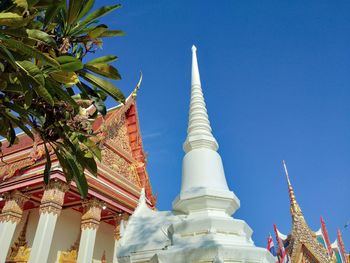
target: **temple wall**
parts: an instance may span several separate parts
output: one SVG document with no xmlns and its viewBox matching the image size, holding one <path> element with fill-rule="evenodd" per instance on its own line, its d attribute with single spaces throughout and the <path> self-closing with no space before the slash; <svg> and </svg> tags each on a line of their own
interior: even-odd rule
<svg viewBox="0 0 350 263">
<path fill-rule="evenodd" d="M 81 213 L 71 209 L 63 210 L 58 218 L 52 243 L 50 248 L 48 263 L 56 263 L 57 255 L 57 251 L 66 251 L 74 244 L 78 237 L 80 229 Z M 101 259 L 104 251 L 106 251 L 106 256 L 107 262 L 112 262 L 113 251 L 114 247 L 113 230 L 113 226 L 105 223 L 101 222 L 97 232 L 94 251 L 94 259 L 98 261 Z M 32 209 L 30 213 L 26 234 L 28 246 L 32 247 L 36 229 L 39 219 L 39 213 L 38 209 Z M 24 214 L 23 219 L 17 227 L 11 244 L 13 244 L 17 239 L 23 226 L 26 217 L 29 211 L 25 211 Z"/>
</svg>

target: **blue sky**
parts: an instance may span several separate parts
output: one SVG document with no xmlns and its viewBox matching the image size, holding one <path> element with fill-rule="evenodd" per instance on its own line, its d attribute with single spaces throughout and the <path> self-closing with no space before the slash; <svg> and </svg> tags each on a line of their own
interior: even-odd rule
<svg viewBox="0 0 350 263">
<path fill-rule="evenodd" d="M 241 200 L 241 207 L 233 216 L 246 220 L 254 231 L 253 238 L 257 245 L 266 246 L 266 238 L 269 232 L 273 233 L 273 223 L 277 224 L 281 232 L 288 233 L 291 227 L 287 186 L 281 161 L 286 160 L 297 199 L 311 228 L 316 231 L 320 226 L 319 217 L 324 216 L 332 242 L 336 238 L 336 227 L 342 228 L 350 218 L 349 198 L 350 168 L 350 8 L 350 1 L 283 1 L 134 1 L 120 1 L 124 7 L 103 20 L 115 29 L 122 29 L 128 33 L 125 37 L 106 40 L 102 53 L 118 55 L 120 59 L 115 63 L 124 79 L 116 83 L 127 95 L 137 83 L 140 69 L 145 77 L 137 100 L 144 146 L 148 154 L 148 168 L 154 192 L 158 194 L 158 209 L 171 210 L 171 203 L 180 190 L 182 147 L 186 134 L 190 89 L 191 45 L 196 44 L 203 89 L 214 134 L 218 141 L 229 186 Z M 350 228 L 343 233 L 346 247 L 350 251 Z M 99 1 L 100 5 L 112 1 Z"/>
</svg>

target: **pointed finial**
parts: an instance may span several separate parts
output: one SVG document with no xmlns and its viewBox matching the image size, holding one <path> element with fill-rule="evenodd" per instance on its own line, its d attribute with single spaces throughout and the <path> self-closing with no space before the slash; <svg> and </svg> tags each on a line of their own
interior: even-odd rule
<svg viewBox="0 0 350 263">
<path fill-rule="evenodd" d="M 284 160 L 282 161 L 284 168 L 284 170 L 286 175 L 288 186 L 290 200 L 291 206 L 291 213 L 294 219 L 294 216 L 302 216 L 302 212 L 300 207 L 296 200 L 296 199 L 293 188 L 291 184 L 287 168 L 285 161 Z"/>
<path fill-rule="evenodd" d="M 282 160 L 283 166 L 284 166 L 284 170 L 286 175 L 288 186 L 291 186 L 290 180 L 286 164 L 284 160 Z"/>
<path fill-rule="evenodd" d="M 218 145 L 213 135 L 208 116 L 205 102 L 201 86 L 201 84 L 196 51 L 197 49 L 193 44 L 192 49 L 192 64 L 191 87 L 191 95 L 189 116 L 189 120 L 187 133 L 187 137 L 183 147 L 186 153 L 193 149 L 200 148 L 207 148 L 211 149 L 215 151 L 218 149 Z"/>
<path fill-rule="evenodd" d="M 137 93 L 140 88 L 142 81 L 143 75 L 141 70 L 140 72 L 140 77 L 138 82 L 132 93 L 132 97 L 135 98 L 137 97 Z"/>
</svg>

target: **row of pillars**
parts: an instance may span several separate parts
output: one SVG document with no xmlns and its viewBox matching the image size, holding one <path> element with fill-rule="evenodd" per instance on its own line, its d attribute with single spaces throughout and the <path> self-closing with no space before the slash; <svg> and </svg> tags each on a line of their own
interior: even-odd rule
<svg viewBox="0 0 350 263">
<path fill-rule="evenodd" d="M 39 211 L 40 215 L 39 222 L 36 231 L 28 263 L 36 263 L 47 262 L 55 228 L 56 223 L 64 202 L 64 196 L 69 187 L 66 183 L 59 181 L 50 181 L 46 187 L 42 197 Z M 14 191 L 6 196 L 6 201 L 4 206 L 0 215 L 0 263 L 5 263 L 6 259 L 17 224 L 21 221 L 23 212 L 23 205 L 29 198 L 19 191 Z M 92 199 L 87 201 L 83 201 L 83 214 L 81 220 L 81 234 L 78 254 L 77 263 L 81 263 L 92 262 L 96 233 L 100 222 L 103 203 L 96 199 Z M 124 218 L 121 216 L 116 218 L 117 224 L 114 234 L 115 244 L 115 253 L 119 237 L 119 226 L 120 220 Z M 114 253 L 113 258 L 116 258 Z"/>
</svg>

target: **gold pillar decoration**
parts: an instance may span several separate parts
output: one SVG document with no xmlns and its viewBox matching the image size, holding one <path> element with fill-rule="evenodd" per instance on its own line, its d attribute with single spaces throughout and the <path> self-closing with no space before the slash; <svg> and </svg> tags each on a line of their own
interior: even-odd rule
<svg viewBox="0 0 350 263">
<path fill-rule="evenodd" d="M 58 263 L 76 263 L 78 254 L 79 247 L 81 235 L 81 230 L 75 242 L 70 248 L 68 251 L 60 251 Z"/>
<path fill-rule="evenodd" d="M 22 193 L 17 190 L 15 190 L 5 196 L 5 204 L 0 215 L 0 222 L 10 222 L 18 224 L 21 220 L 23 212 L 23 204 L 29 199 L 26 195 Z"/>
<path fill-rule="evenodd" d="M 106 254 L 105 249 L 101 258 L 101 263 L 107 263 L 106 256 Z"/>
<path fill-rule="evenodd" d="M 122 218 L 122 213 L 115 215 L 114 217 L 115 223 L 115 227 L 113 233 L 114 240 L 119 240 L 120 238 L 120 225 Z"/>
<path fill-rule="evenodd" d="M 97 229 L 99 225 L 101 217 L 101 211 L 104 204 L 104 203 L 94 198 L 90 200 L 88 200 L 83 202 L 83 207 L 84 211 L 82 217 L 81 224 L 81 228 L 82 230 L 89 229 Z"/>
<path fill-rule="evenodd" d="M 64 203 L 64 198 L 65 192 L 69 189 L 69 185 L 68 185 L 64 182 L 56 180 L 52 180 L 45 186 L 45 190 L 41 200 L 40 210 L 40 213 L 52 213 L 56 215 L 59 215 L 61 211 L 63 203 Z"/>
<path fill-rule="evenodd" d="M 27 262 L 29 258 L 31 248 L 28 247 L 26 236 L 27 229 L 30 212 L 29 212 L 27 216 L 26 220 L 20 233 L 19 236 L 12 247 L 11 246 L 11 251 L 9 256 L 6 262 Z"/>
</svg>

